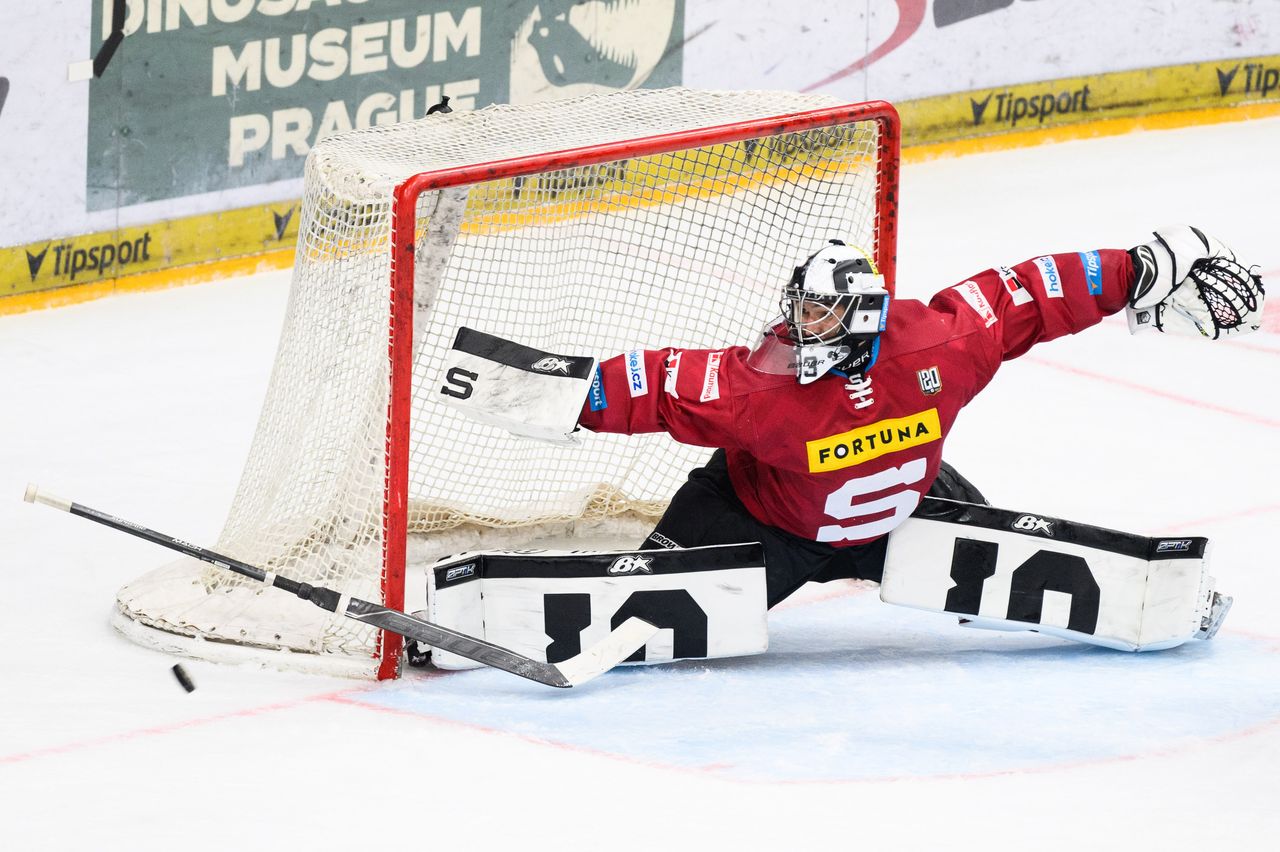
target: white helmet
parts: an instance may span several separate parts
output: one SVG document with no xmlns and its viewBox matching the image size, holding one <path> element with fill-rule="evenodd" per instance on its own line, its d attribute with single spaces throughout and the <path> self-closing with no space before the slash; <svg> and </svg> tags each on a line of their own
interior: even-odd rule
<svg viewBox="0 0 1280 852">
<path fill-rule="evenodd" d="M 861 374 L 870 369 L 878 353 L 878 336 L 885 329 L 890 296 L 871 256 L 862 249 L 832 239 L 829 245 L 815 253 L 799 266 L 786 286 L 780 303 L 789 341 L 797 347 L 796 374 L 802 385 L 812 382 L 833 368 Z"/>
</svg>

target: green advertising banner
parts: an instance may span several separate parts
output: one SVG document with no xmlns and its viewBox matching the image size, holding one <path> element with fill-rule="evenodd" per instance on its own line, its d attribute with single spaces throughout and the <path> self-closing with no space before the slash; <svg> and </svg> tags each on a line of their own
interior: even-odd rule
<svg viewBox="0 0 1280 852">
<path fill-rule="evenodd" d="M 121 31 L 125 37 L 90 90 L 86 206 L 92 211 L 300 177 L 306 154 L 319 138 L 346 130 L 419 118 L 446 96 L 452 108 L 472 109 L 499 102 L 524 103 L 623 88 L 655 88 L 681 84 L 685 0 L 619 0 L 585 3 L 574 0 L 508 0 L 468 3 L 463 0 L 134 0 L 127 4 L 93 0 L 94 51 Z"/>
</svg>

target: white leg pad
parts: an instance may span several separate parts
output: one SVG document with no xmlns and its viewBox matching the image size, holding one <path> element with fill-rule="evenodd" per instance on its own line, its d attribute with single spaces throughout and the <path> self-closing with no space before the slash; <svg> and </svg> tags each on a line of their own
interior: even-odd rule
<svg viewBox="0 0 1280 852">
<path fill-rule="evenodd" d="M 561 551 L 481 552 L 449 557 L 428 569 L 428 620 L 542 661 L 560 663 L 596 643 L 629 617 L 636 616 L 661 629 L 628 662 L 663 662 L 680 658 L 705 658 L 759 654 L 767 650 L 767 599 L 762 546 L 753 543 L 684 549 L 598 553 Z M 434 649 L 431 663 L 443 669 L 476 668 L 476 662 Z"/>
<path fill-rule="evenodd" d="M 1220 623 L 1231 600 L 1214 594 L 1214 579 L 1208 575 L 1209 541 L 1198 537 L 1147 538 L 1043 516 L 927 497 L 919 517 L 912 517 L 890 535 L 880 599 L 888 603 L 955 614 L 968 626 L 1005 630 L 1031 630 L 1063 638 L 1127 651 L 1156 650 L 1177 646 L 1191 638 L 1209 638 Z"/>
</svg>

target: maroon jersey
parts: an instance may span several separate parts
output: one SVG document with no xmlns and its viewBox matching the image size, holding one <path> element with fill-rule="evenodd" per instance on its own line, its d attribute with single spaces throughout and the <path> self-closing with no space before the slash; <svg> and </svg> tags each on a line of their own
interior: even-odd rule
<svg viewBox="0 0 1280 852">
<path fill-rule="evenodd" d="M 1133 275 L 1130 257 L 1122 249 L 1038 257 L 1010 268 L 989 269 L 935 295 L 928 304 L 906 299 L 892 301 L 876 361 L 863 381 L 832 373 L 804 386 L 793 375 L 763 373 L 748 363 L 750 349 L 736 346 L 717 350 L 664 349 L 630 352 L 604 361 L 579 423 L 590 430 L 631 434 L 664 431 L 685 444 L 724 448 L 733 489 L 755 519 L 808 539 L 844 546 L 867 542 L 887 533 L 908 517 L 936 477 L 946 436 L 960 411 L 991 379 L 1002 361 L 1024 354 L 1032 345 L 1082 330 L 1125 307 Z"/>
</svg>

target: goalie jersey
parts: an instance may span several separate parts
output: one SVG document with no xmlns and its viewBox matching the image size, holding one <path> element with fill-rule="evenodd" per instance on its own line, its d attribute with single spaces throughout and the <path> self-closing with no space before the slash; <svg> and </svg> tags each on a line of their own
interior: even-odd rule
<svg viewBox="0 0 1280 852">
<path fill-rule="evenodd" d="M 1130 257 L 1123 249 L 1041 256 L 1014 266 L 987 270 L 936 294 L 927 305 L 907 298 L 892 302 L 875 363 L 865 376 L 846 376 L 834 371 L 805 386 L 792 375 L 757 371 L 748 347 L 701 350 L 667 348 L 626 353 L 602 362 L 578 423 L 589 430 L 630 434 L 664 431 L 682 443 L 724 449 L 735 493 L 757 520 L 807 539 L 843 546 L 865 543 L 888 533 L 912 513 L 938 473 L 944 440 L 960 410 L 989 383 L 1002 361 L 1020 356 L 1037 343 L 1080 331 L 1125 308 L 1134 274 Z"/>
</svg>

